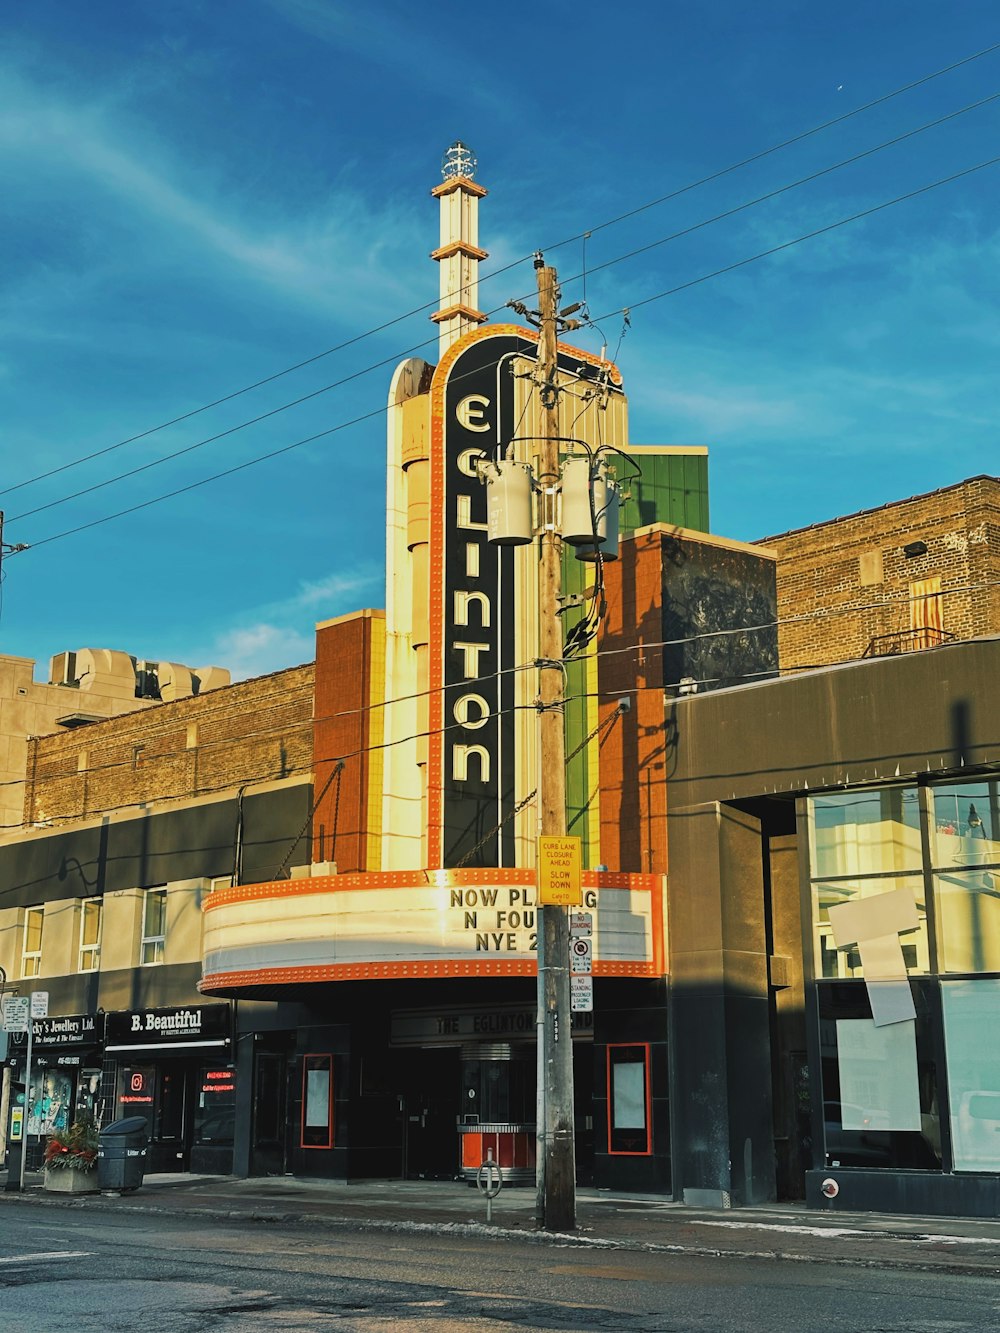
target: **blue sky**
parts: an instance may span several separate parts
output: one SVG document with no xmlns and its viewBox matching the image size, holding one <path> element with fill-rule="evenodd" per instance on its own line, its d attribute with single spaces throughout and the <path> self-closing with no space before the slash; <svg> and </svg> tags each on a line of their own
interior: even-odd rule
<svg viewBox="0 0 1000 1333">
<path fill-rule="evenodd" d="M 999 165 L 660 300 L 648 299 L 1000 154 L 1000 100 L 626 261 L 622 256 L 1000 92 L 1000 50 L 612 227 L 601 224 L 1000 42 L 996 1 L 799 0 L 637 0 L 617 7 L 543 0 L 528 8 L 444 1 L 422 8 L 386 0 L 348 6 L 336 0 L 37 0 L 6 12 L 0 60 L 0 498 L 7 540 L 34 548 L 5 561 L 0 651 L 38 659 L 42 679 L 52 652 L 94 645 L 250 675 L 312 658 L 314 621 L 383 602 L 384 401 L 392 361 L 424 342 L 433 361 L 436 334 L 424 311 L 228 402 L 70 468 L 73 463 L 437 301 L 437 203 L 430 198 L 444 148 L 457 137 L 473 145 L 489 196 L 480 207 L 483 309 L 532 292 L 534 248 L 559 268 L 567 302 L 585 295 L 596 324 L 579 343 L 615 349 L 629 396 L 633 442 L 708 444 L 713 530 L 745 541 L 998 470 L 1000 303 Z M 370 413 L 370 419 L 125 517 L 62 534 Z M 205 445 L 204 440 L 349 377 L 350 382 Z"/>
</svg>

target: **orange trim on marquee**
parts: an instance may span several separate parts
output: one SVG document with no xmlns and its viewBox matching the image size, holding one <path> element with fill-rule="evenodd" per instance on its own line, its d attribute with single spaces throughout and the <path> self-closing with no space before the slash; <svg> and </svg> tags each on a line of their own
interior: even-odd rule
<svg viewBox="0 0 1000 1333">
<path fill-rule="evenodd" d="M 239 987 L 353 980 L 390 979 L 433 979 L 463 977 L 506 976 L 534 976 L 538 973 L 535 960 L 526 958 L 503 960 L 474 955 L 467 958 L 351 964 L 332 964 L 298 968 L 266 968 L 206 975 L 197 985 L 202 993 Z M 612 977 L 655 977 L 652 963 L 598 961 L 593 964 L 593 975 Z"/>
</svg>

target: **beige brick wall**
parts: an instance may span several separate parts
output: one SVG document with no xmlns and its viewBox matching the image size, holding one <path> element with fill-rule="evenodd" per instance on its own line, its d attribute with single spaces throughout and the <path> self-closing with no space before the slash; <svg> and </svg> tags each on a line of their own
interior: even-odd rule
<svg viewBox="0 0 1000 1333">
<path fill-rule="evenodd" d="M 25 799 L 23 780 L 25 775 L 29 737 L 59 730 L 58 718 L 82 711 L 108 717 L 145 710 L 157 706 L 153 700 L 120 697 L 103 693 L 98 689 L 81 690 L 55 684 L 36 682 L 34 678 L 35 661 L 30 659 L 0 654 L 0 829 L 19 826 Z"/>
<path fill-rule="evenodd" d="M 977 477 L 931 493 L 765 539 L 759 543 L 778 551 L 777 586 L 781 669 L 802 668 L 861 657 L 875 636 L 910 630 L 910 584 L 937 576 L 941 581 L 943 630 L 962 638 L 1000 632 L 1000 587 L 995 586 L 1000 579 L 1000 478 Z M 907 558 L 902 547 L 916 540 L 926 542 L 927 554 Z"/>
<path fill-rule="evenodd" d="M 28 824 L 75 819 L 129 806 L 202 794 L 311 772 L 314 665 L 310 663 L 137 713 L 92 724 L 64 733 L 33 738 L 29 743 L 23 820 Z"/>
</svg>

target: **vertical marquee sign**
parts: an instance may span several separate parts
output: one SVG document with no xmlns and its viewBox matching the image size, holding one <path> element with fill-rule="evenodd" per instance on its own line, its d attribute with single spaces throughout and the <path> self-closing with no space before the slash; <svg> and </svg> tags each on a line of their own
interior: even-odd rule
<svg viewBox="0 0 1000 1333">
<path fill-rule="evenodd" d="M 468 856 L 470 866 L 511 866 L 514 858 L 514 821 L 506 818 L 518 797 L 513 788 L 515 622 L 514 551 L 487 543 L 486 494 L 476 469 L 476 459 L 508 444 L 513 432 L 514 390 L 510 367 L 516 353 L 535 355 L 531 336 L 508 325 L 467 335 L 445 354 L 432 380 L 430 620 L 428 790 L 431 865 L 454 866 Z"/>
<path fill-rule="evenodd" d="M 536 645 L 516 642 L 518 596 L 514 548 L 491 546 L 487 541 L 486 492 L 475 467 L 479 456 L 502 457 L 515 434 L 515 366 L 536 360 L 538 333 L 509 325 L 495 325 L 468 333 L 445 352 L 433 375 L 431 387 L 429 655 L 428 820 L 429 867 L 509 867 L 514 865 L 514 805 L 528 793 L 515 790 L 515 669 L 537 654 Z M 610 364 L 586 352 L 559 346 L 559 368 L 566 375 L 594 378 L 593 369 L 610 370 L 611 387 L 620 392 L 620 376 Z M 515 442 L 515 457 L 528 462 L 538 447 Z"/>
</svg>

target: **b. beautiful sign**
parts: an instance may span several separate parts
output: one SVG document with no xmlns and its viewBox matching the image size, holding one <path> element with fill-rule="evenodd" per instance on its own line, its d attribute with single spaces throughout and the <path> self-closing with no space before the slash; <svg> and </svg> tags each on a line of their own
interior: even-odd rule
<svg viewBox="0 0 1000 1333">
<path fill-rule="evenodd" d="M 160 1050 L 173 1048 L 220 1047 L 229 1045 L 230 1025 L 230 1006 L 223 1004 L 183 1006 L 178 1008 L 117 1012 L 107 1014 L 106 1051 Z"/>
</svg>

